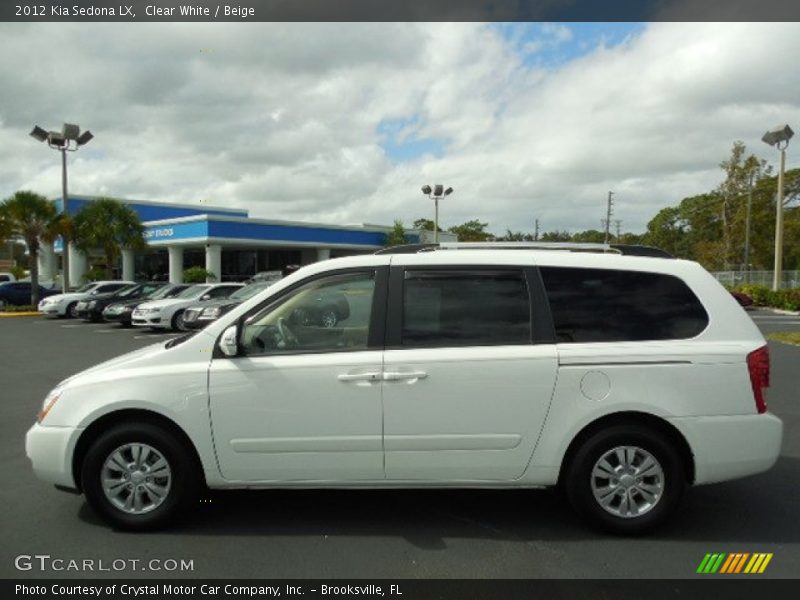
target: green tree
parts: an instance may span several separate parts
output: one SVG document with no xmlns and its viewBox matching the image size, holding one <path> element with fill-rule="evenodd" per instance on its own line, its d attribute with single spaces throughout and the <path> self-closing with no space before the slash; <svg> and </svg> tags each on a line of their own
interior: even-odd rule
<svg viewBox="0 0 800 600">
<path fill-rule="evenodd" d="M 572 236 L 572 241 L 578 243 L 604 243 L 605 239 L 605 233 L 602 231 L 591 229 L 575 233 Z"/>
<path fill-rule="evenodd" d="M 404 226 L 401 220 L 396 219 L 392 229 L 386 236 L 384 244 L 386 247 L 403 245 L 407 243 Z"/>
<path fill-rule="evenodd" d="M 87 204 L 75 215 L 73 224 L 74 244 L 84 252 L 97 248 L 103 251 L 105 258 L 105 268 L 108 274 L 112 272 L 117 259 L 123 249 L 140 250 L 145 249 L 144 228 L 136 212 L 128 206 L 112 198 L 101 198 Z"/>
<path fill-rule="evenodd" d="M 540 241 L 547 242 L 568 242 L 572 241 L 572 236 L 569 232 L 565 230 L 561 231 L 555 230 L 557 231 L 545 232 L 540 235 Z"/>
<path fill-rule="evenodd" d="M 434 223 L 431 219 L 421 218 L 414 221 L 413 224 L 414 229 L 421 230 L 430 231 L 434 231 Z M 439 232 L 444 231 L 440 225 Z"/>
<path fill-rule="evenodd" d="M 194 267 L 190 267 L 184 270 L 183 275 L 183 281 L 186 283 L 204 283 L 208 280 L 217 280 L 216 274 L 200 266 L 196 266 Z"/>
<path fill-rule="evenodd" d="M 479 220 L 475 219 L 449 228 L 448 231 L 456 234 L 460 242 L 490 241 L 494 239 L 494 236 L 486 230 L 488 223 L 481 223 Z"/>
<path fill-rule="evenodd" d="M 0 211 L 0 245 L 3 245 L 11 239 L 13 235 L 13 226 L 9 217 L 5 213 L 5 211 Z"/>
<path fill-rule="evenodd" d="M 530 242 L 534 241 L 533 235 L 522 232 L 515 232 L 508 229 L 504 235 L 496 238 L 497 241 L 516 242 Z"/>
<path fill-rule="evenodd" d="M 27 246 L 30 259 L 31 287 L 31 304 L 37 307 L 39 299 L 39 287 L 38 258 L 41 240 L 46 234 L 51 223 L 56 215 L 56 209 L 53 203 L 45 197 L 30 191 L 18 191 L 0 205 L 1 221 L 5 222 L 4 228 L 12 235 L 17 235 L 23 238 Z"/>
<path fill-rule="evenodd" d="M 69 265 L 68 246 L 70 242 L 74 242 L 76 238 L 76 232 L 74 220 L 69 214 L 63 213 L 58 213 L 50 223 L 41 239 L 48 244 L 53 243 L 60 237 L 62 240 L 62 271 L 63 285 L 64 289 L 69 289 L 72 283 L 69 280 Z"/>
</svg>

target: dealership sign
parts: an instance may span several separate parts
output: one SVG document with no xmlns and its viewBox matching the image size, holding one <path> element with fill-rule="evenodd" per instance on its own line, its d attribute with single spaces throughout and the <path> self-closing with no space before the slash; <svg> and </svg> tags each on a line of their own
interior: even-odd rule
<svg viewBox="0 0 800 600">
<path fill-rule="evenodd" d="M 160 238 L 170 238 L 174 236 L 174 230 L 171 226 L 167 228 L 152 229 L 145 231 L 144 236 L 145 239 Z"/>
</svg>

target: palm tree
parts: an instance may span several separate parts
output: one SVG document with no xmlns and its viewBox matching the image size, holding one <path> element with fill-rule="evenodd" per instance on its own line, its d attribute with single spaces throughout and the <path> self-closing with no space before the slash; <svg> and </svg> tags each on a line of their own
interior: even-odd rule
<svg viewBox="0 0 800 600">
<path fill-rule="evenodd" d="M 69 269 L 68 257 L 69 253 L 68 246 L 70 242 L 74 242 L 76 238 L 76 232 L 73 218 L 68 213 L 58 213 L 51 221 L 42 237 L 42 241 L 52 245 L 59 237 L 62 239 L 62 284 L 64 291 L 69 291 L 70 284 L 68 271 Z"/>
<path fill-rule="evenodd" d="M 1 220 L 5 222 L 9 232 L 13 235 L 21 236 L 27 245 L 30 261 L 31 285 L 31 304 L 37 307 L 39 298 L 38 269 L 38 257 L 41 239 L 47 235 L 49 226 L 55 217 L 57 212 L 54 204 L 45 197 L 29 191 L 18 191 L 0 205 L 0 212 L 3 216 Z"/>
<path fill-rule="evenodd" d="M 140 250 L 145 248 L 144 228 L 136 212 L 128 206 L 112 198 L 100 198 L 85 205 L 73 218 L 73 239 L 76 246 L 85 252 L 93 248 L 101 249 L 105 256 L 105 266 L 107 277 L 111 274 L 117 259 L 123 249 Z"/>
</svg>

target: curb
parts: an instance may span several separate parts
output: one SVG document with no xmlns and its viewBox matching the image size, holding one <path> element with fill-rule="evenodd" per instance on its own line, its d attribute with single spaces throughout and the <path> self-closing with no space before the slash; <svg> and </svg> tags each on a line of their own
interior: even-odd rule
<svg viewBox="0 0 800 600">
<path fill-rule="evenodd" d="M 792 311 L 781 309 L 773 308 L 769 308 L 767 307 L 770 311 L 776 314 L 794 316 L 800 316 L 800 312 L 796 311 Z"/>
<path fill-rule="evenodd" d="M 26 312 L 0 312 L 0 318 L 22 317 L 39 316 L 43 314 L 40 312 L 32 311 Z"/>
</svg>

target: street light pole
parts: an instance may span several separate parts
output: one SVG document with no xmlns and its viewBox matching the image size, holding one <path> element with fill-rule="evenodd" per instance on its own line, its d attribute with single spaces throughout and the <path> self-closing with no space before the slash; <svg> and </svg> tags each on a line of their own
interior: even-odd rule
<svg viewBox="0 0 800 600">
<path fill-rule="evenodd" d="M 776 206 L 775 254 L 773 284 L 772 290 L 776 291 L 780 289 L 782 282 L 783 244 L 783 207 L 784 185 L 785 157 L 786 146 L 788 145 L 788 139 L 780 148 L 780 165 L 778 177 L 778 186 Z"/>
<path fill-rule="evenodd" d="M 88 130 L 81 132 L 78 125 L 64 123 L 61 132 L 47 131 L 36 125 L 29 135 L 40 142 L 46 142 L 50 148 L 60 151 L 62 159 L 62 212 L 63 216 L 68 216 L 68 185 L 66 152 L 75 150 L 89 142 L 95 136 Z M 66 294 L 69 290 L 69 245 L 66 236 L 62 236 L 62 291 Z"/>
<path fill-rule="evenodd" d="M 439 240 L 439 229 L 438 225 L 439 205 L 439 200 L 449 195 L 453 192 L 453 188 L 449 186 L 446 190 L 442 184 L 436 184 L 433 188 L 429 185 L 426 185 L 421 188 L 423 193 L 433 200 L 435 205 L 434 226 L 434 243 L 438 244 Z"/>
<path fill-rule="evenodd" d="M 63 271 L 62 278 L 62 293 L 69 293 L 69 254 L 68 241 L 66 236 L 62 236 L 62 267 Z M 66 149 L 61 147 L 62 169 L 62 214 L 66 217 L 68 214 L 67 210 L 68 188 L 67 163 L 66 156 Z"/>
<path fill-rule="evenodd" d="M 794 133 L 788 124 L 773 129 L 765 133 L 761 140 L 770 145 L 776 147 L 780 152 L 780 165 L 778 177 L 778 188 L 776 196 L 776 220 L 774 261 L 773 284 L 772 288 L 775 292 L 780 289 L 782 281 L 783 217 L 784 176 L 785 166 L 785 152 L 789 142 Z"/>
</svg>

